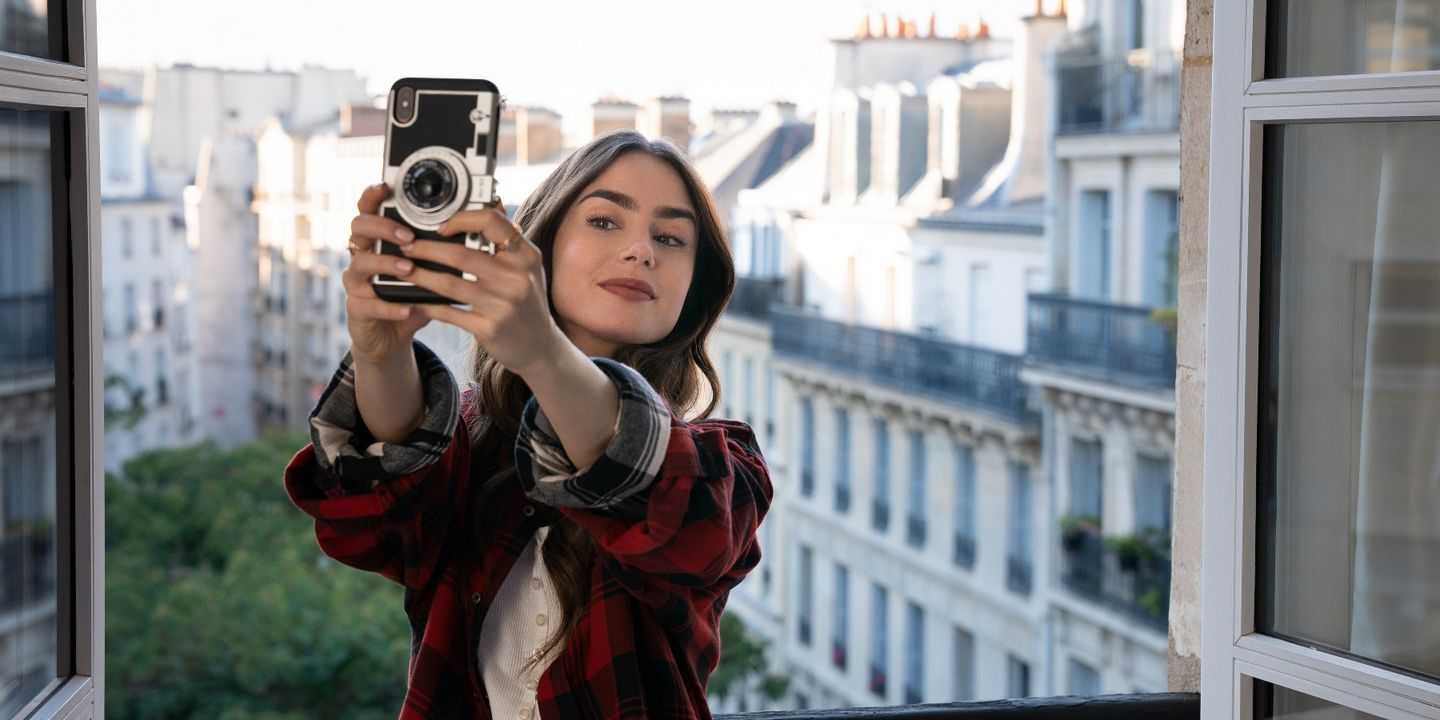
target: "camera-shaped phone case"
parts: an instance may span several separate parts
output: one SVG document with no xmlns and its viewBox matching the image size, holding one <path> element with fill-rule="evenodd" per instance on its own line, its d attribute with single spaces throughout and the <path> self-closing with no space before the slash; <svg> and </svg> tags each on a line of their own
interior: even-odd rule
<svg viewBox="0 0 1440 720">
<path fill-rule="evenodd" d="M 434 231 L 457 212 L 489 206 L 495 203 L 494 167 L 497 147 L 502 99 L 494 83 L 482 79 L 402 78 L 390 88 L 383 162 L 383 179 L 391 192 L 380 207 L 380 215 L 408 226 L 418 239 L 458 243 L 483 251 L 489 242 L 478 233 L 443 238 Z M 378 297 L 391 302 L 457 304 L 453 300 L 392 275 L 378 274 L 370 279 Z M 473 282 L 476 276 L 441 264 L 416 259 L 416 267 L 458 275 Z M 402 254 L 394 243 L 377 238 L 375 252 L 398 256 Z"/>
</svg>

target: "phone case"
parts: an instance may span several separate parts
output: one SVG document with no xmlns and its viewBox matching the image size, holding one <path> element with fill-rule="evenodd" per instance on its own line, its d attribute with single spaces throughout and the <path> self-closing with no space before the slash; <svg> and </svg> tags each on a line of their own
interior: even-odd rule
<svg viewBox="0 0 1440 720">
<path fill-rule="evenodd" d="M 478 234 L 443 237 L 434 232 L 445 220 L 459 212 L 492 205 L 496 201 L 494 172 L 502 99 L 494 83 L 482 79 L 402 78 L 390 88 L 382 177 L 392 191 L 380 207 L 380 214 L 408 226 L 418 239 L 454 242 L 479 250 L 484 239 Z M 378 274 L 370 279 L 378 296 L 392 302 L 457 304 L 455 301 L 392 275 Z M 475 276 L 438 263 L 416 259 L 417 267 L 458 275 L 475 282 Z M 375 252 L 401 256 L 397 244 L 377 238 Z"/>
</svg>

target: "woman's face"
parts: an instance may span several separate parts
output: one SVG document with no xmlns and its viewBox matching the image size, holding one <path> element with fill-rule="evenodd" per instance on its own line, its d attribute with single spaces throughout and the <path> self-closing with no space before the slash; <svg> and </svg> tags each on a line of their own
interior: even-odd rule
<svg viewBox="0 0 1440 720">
<path fill-rule="evenodd" d="M 614 357 L 621 347 L 653 343 L 668 335 L 678 321 L 694 270 L 698 241 L 694 209 L 678 172 L 668 163 L 643 152 L 627 152 L 616 159 L 595 181 L 582 190 L 563 218 L 553 244 L 550 286 L 561 330 L 588 356 Z"/>
</svg>

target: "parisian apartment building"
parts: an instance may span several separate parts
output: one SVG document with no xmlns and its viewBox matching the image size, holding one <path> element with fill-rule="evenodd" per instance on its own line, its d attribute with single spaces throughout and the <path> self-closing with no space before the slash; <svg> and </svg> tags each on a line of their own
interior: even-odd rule
<svg viewBox="0 0 1440 720">
<path fill-rule="evenodd" d="M 728 710 L 821 708 L 1053 695 L 1157 692 L 1166 689 L 1174 403 L 1178 162 L 1178 46 L 1184 6 L 1171 0 L 1088 3 L 1077 15 L 1042 2 L 1007 40 L 991 38 L 983 22 L 943 36 L 903 18 L 867 19 L 852 37 L 832 41 L 830 92 L 816 116 L 816 142 L 765 182 L 740 194 L 730 216 L 740 282 L 713 346 L 725 387 L 721 413 L 753 424 L 769 461 L 777 497 L 761 534 L 766 557 L 729 606 L 768 647 L 772 672 L 791 679 L 783 697 L 771 698 L 757 685 L 718 700 Z"/>
</svg>

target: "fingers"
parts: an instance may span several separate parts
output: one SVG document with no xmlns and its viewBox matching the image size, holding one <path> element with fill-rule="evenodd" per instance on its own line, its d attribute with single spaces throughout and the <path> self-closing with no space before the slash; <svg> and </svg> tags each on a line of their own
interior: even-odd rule
<svg viewBox="0 0 1440 720">
<path fill-rule="evenodd" d="M 437 233 L 443 236 L 450 236 L 468 232 L 477 232 L 493 242 L 500 243 L 518 233 L 518 229 L 506 216 L 502 206 L 458 212 L 439 227 Z"/>
<path fill-rule="evenodd" d="M 373 215 L 377 213 L 380 204 L 389 193 L 389 189 L 387 185 L 383 183 L 380 183 L 366 187 L 362 193 L 357 204 L 357 209 L 360 213 Z"/>
<path fill-rule="evenodd" d="M 351 228 L 351 241 L 362 247 L 366 247 L 376 239 L 384 239 L 397 244 L 403 245 L 412 241 L 415 237 L 413 231 L 399 222 L 374 214 L 360 214 L 352 219 Z"/>
<path fill-rule="evenodd" d="M 350 265 L 342 275 L 342 282 L 348 295 L 363 297 L 376 297 L 370 278 L 378 274 L 386 274 L 401 277 L 408 277 L 415 269 L 413 261 L 403 257 L 388 255 L 382 255 L 370 252 L 360 252 L 352 256 Z"/>
<path fill-rule="evenodd" d="M 409 304 L 395 303 L 383 300 L 376 297 L 362 297 L 351 295 L 346 298 L 346 312 L 349 317 L 357 320 L 372 319 L 395 321 L 405 320 L 410 317 L 413 311 L 413 306 Z"/>
</svg>

